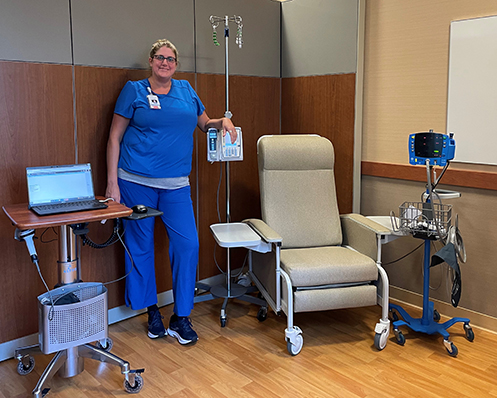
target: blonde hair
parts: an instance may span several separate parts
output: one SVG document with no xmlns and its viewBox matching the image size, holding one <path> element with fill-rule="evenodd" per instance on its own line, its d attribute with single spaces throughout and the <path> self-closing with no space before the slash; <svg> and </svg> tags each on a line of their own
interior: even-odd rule
<svg viewBox="0 0 497 398">
<path fill-rule="evenodd" d="M 151 49 L 150 52 L 150 58 L 154 58 L 153 57 L 157 52 L 160 48 L 164 47 L 164 46 L 171 49 L 174 53 L 176 59 L 176 63 L 178 63 L 178 60 L 179 54 L 174 44 L 168 40 L 166 39 L 159 39 L 153 44 Z"/>
</svg>

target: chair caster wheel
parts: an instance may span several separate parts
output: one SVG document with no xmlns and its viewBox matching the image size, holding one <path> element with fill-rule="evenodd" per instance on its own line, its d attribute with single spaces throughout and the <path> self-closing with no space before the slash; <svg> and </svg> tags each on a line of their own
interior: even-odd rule
<svg viewBox="0 0 497 398">
<path fill-rule="evenodd" d="M 226 325 L 226 317 L 222 317 L 221 315 L 220 319 L 220 323 L 221 327 L 225 327 Z"/>
<path fill-rule="evenodd" d="M 126 380 L 124 380 L 124 389 L 127 393 L 134 394 L 140 392 L 143 386 L 144 381 L 142 376 L 138 374 L 137 373 L 134 377 L 135 381 L 133 386 L 131 386 L 129 382 Z"/>
<path fill-rule="evenodd" d="M 267 307 L 261 307 L 258 312 L 257 314 L 257 318 L 259 322 L 262 322 L 266 320 L 267 318 Z"/>
<path fill-rule="evenodd" d="M 380 351 L 384 349 L 387 343 L 388 334 L 386 329 L 381 333 L 376 333 L 374 339 L 374 345 L 376 349 Z"/>
<path fill-rule="evenodd" d="M 34 368 L 35 364 L 35 360 L 32 356 L 28 356 L 29 363 L 27 366 L 23 363 L 22 359 L 18 362 L 17 366 L 17 370 L 18 374 L 22 375 L 26 375 L 30 373 L 31 373 Z"/>
<path fill-rule="evenodd" d="M 293 342 L 287 340 L 287 349 L 289 353 L 293 356 L 295 356 L 299 354 L 302 349 L 303 345 L 303 338 L 301 334 L 298 334 L 295 338 Z"/>
</svg>

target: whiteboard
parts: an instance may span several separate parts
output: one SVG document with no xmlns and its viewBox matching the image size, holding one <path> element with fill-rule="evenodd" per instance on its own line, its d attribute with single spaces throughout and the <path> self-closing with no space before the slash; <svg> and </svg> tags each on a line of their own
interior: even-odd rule
<svg viewBox="0 0 497 398">
<path fill-rule="evenodd" d="M 497 165 L 497 16 L 472 19 L 451 22 L 450 35 L 449 69 L 448 90 L 447 121 L 447 132 L 454 132 L 454 137 L 456 141 L 456 152 L 454 161 L 473 163 Z"/>
</svg>

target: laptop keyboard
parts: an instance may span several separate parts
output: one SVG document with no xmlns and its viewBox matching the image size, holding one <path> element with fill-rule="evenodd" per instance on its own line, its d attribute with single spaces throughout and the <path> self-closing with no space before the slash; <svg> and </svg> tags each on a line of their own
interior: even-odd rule
<svg viewBox="0 0 497 398">
<path fill-rule="evenodd" d="M 32 209 L 34 212 L 40 215 L 45 215 L 65 213 L 98 209 L 102 209 L 107 208 L 107 205 L 96 200 L 89 200 L 85 201 L 66 203 L 61 203 L 48 205 L 34 206 Z"/>
</svg>

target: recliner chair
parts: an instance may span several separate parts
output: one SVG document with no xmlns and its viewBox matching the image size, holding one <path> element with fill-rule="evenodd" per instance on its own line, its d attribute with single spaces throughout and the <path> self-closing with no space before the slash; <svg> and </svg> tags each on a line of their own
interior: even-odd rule
<svg viewBox="0 0 497 398">
<path fill-rule="evenodd" d="M 272 249 L 267 254 L 250 250 L 249 263 L 249 275 L 273 310 L 279 314 L 282 310 L 288 317 L 285 333 L 288 352 L 296 356 L 303 347 L 302 330 L 293 324 L 293 313 L 367 306 L 378 304 L 382 306 L 382 316 L 375 328 L 374 344 L 379 351 L 385 347 L 389 333 L 388 304 L 388 276 L 377 259 L 381 256 L 381 235 L 390 232 L 382 226 L 358 214 L 339 215 L 336 197 L 334 175 L 334 151 L 332 143 L 328 139 L 315 135 L 277 135 L 261 137 L 257 143 L 262 219 L 248 219 L 243 221 L 251 226 Z M 258 320 L 265 320 L 264 307 L 258 313 Z"/>
</svg>

